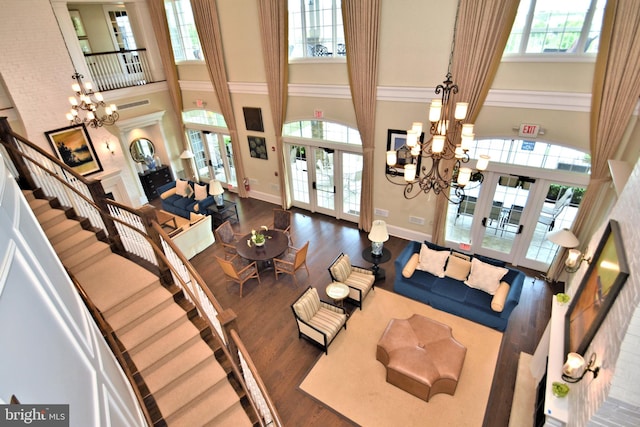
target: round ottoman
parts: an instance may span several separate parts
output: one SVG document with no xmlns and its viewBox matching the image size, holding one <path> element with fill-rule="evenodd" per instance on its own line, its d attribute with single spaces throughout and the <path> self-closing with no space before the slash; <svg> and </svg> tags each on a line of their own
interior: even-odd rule
<svg viewBox="0 0 640 427">
<path fill-rule="evenodd" d="M 449 326 L 420 315 L 415 314 L 407 319 L 392 319 L 387 326 L 377 345 L 376 357 L 386 368 L 386 381 L 426 401 L 439 392 L 454 395 L 466 353 L 466 348 L 453 337 Z"/>
</svg>

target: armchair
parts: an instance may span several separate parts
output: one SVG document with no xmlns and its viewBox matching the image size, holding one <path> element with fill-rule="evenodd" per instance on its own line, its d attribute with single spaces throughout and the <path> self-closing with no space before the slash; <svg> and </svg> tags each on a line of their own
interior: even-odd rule
<svg viewBox="0 0 640 427">
<path fill-rule="evenodd" d="M 255 261 L 248 263 L 236 255 L 229 260 L 223 259 L 217 256 L 216 259 L 223 271 L 226 278 L 239 284 L 240 292 L 240 296 L 242 299 L 243 288 L 243 284 L 247 281 L 253 278 L 257 279 L 259 285 L 261 283 L 256 263 Z"/>
<path fill-rule="evenodd" d="M 310 241 L 307 241 L 304 246 L 298 249 L 289 246 L 285 254 L 279 258 L 275 258 L 273 259 L 276 281 L 278 278 L 278 274 L 288 274 L 292 275 L 295 283 L 298 284 L 296 274 L 297 270 L 303 267 L 307 270 L 307 276 L 309 276 L 309 271 L 306 262 L 306 258 Z"/>
<path fill-rule="evenodd" d="M 313 343 L 319 346 L 328 354 L 328 347 L 337 335 L 341 328 L 346 329 L 347 316 L 345 309 L 320 300 L 316 289 L 310 286 L 305 291 L 291 306 L 297 325 L 299 333 L 299 338 L 303 337 Z"/>
<path fill-rule="evenodd" d="M 218 227 L 214 232 L 216 240 L 222 244 L 225 254 L 225 260 L 228 256 L 232 257 L 237 255 L 236 248 L 237 241 L 236 237 L 237 235 L 234 231 L 229 221 L 226 221 Z"/>
<path fill-rule="evenodd" d="M 291 235 L 291 224 L 292 216 L 291 212 L 286 210 L 280 209 L 273 209 L 273 222 L 271 228 L 285 233 L 288 237 L 290 244 L 294 245 Z"/>
<path fill-rule="evenodd" d="M 374 288 L 375 276 L 371 270 L 361 267 L 351 265 L 350 259 L 347 254 L 341 253 L 332 263 L 328 269 L 332 280 L 343 283 L 349 287 L 350 291 L 347 298 L 351 300 L 362 310 L 362 304 L 364 299 L 370 290 Z"/>
</svg>

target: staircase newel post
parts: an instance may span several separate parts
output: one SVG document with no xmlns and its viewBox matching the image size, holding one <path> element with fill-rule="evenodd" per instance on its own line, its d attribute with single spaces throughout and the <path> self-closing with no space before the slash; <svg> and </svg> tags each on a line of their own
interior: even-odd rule
<svg viewBox="0 0 640 427">
<path fill-rule="evenodd" d="M 17 179 L 21 188 L 30 190 L 34 190 L 39 187 L 33 179 L 29 170 L 26 164 L 21 156 L 15 155 L 13 149 L 19 150 L 19 147 L 14 138 L 7 117 L 0 117 L 0 139 L 7 147 L 8 154 L 12 162 L 18 173 Z"/>
<path fill-rule="evenodd" d="M 150 205 L 144 205 L 139 208 L 139 213 L 145 228 L 147 234 L 158 248 L 163 251 L 164 251 L 162 244 L 162 239 L 159 234 L 152 225 L 152 221 L 157 221 L 156 211 L 154 207 Z M 159 271 L 159 275 L 161 282 L 164 286 L 169 286 L 174 283 L 169 266 L 163 261 L 163 259 L 156 254 L 156 258 Z"/>
<path fill-rule="evenodd" d="M 99 212 L 102 220 L 105 225 L 108 236 L 112 249 L 117 253 L 121 255 L 126 255 L 126 251 L 122 242 L 117 228 L 109 213 L 106 195 L 100 181 L 93 180 L 87 183 L 87 186 L 90 193 L 95 204 L 100 208 Z"/>
<path fill-rule="evenodd" d="M 233 339 L 232 339 L 230 331 L 235 329 L 237 333 L 239 333 L 236 319 L 237 319 L 236 313 L 231 309 L 226 309 L 221 312 L 217 316 L 222 328 L 224 335 L 224 339 L 227 344 L 227 347 L 235 365 L 240 367 L 240 361 L 238 353 L 238 349 Z"/>
</svg>

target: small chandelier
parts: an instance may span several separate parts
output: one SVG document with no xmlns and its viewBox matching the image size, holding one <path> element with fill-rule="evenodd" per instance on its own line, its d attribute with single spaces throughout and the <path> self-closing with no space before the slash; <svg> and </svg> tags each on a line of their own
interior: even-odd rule
<svg viewBox="0 0 640 427">
<path fill-rule="evenodd" d="M 406 144 L 398 149 L 387 152 L 387 179 L 394 184 L 405 186 L 404 195 L 407 199 L 415 198 L 418 194 L 432 191 L 437 195 L 443 192 L 451 203 L 460 204 L 465 198 L 465 188 L 469 182 L 481 182 L 485 179 L 481 172 L 487 168 L 490 156 L 481 155 L 477 161 L 476 171 L 463 166 L 470 161 L 469 151 L 475 136 L 473 124 L 462 123 L 467 115 L 468 103 L 457 102 L 454 108 L 451 104 L 451 94 L 458 94 L 458 86 L 453 83 L 451 70 L 454 48 L 456 28 L 455 27 L 446 79 L 434 89 L 437 96 L 441 93 L 441 99 L 432 99 L 428 118 L 430 123 L 429 132 L 430 136 L 425 143 L 421 122 L 414 122 L 411 129 L 407 131 Z M 399 150 L 410 153 L 402 169 L 397 166 Z M 452 167 L 446 166 L 446 162 L 455 159 Z M 397 179 L 403 175 L 405 180 Z"/>
<path fill-rule="evenodd" d="M 72 107 L 72 109 L 66 116 L 71 125 L 85 124 L 95 128 L 105 125 L 112 125 L 118 120 L 119 116 L 115 103 L 107 106 L 101 93 L 93 91 L 92 84 L 89 82 L 82 83 L 84 76 L 76 72 L 72 77 L 77 82 L 72 85 L 72 89 L 75 93 L 75 96 L 68 97 Z M 84 118 L 80 118 L 80 110 L 87 111 Z M 97 112 L 99 107 L 104 108 L 104 113 Z"/>
</svg>

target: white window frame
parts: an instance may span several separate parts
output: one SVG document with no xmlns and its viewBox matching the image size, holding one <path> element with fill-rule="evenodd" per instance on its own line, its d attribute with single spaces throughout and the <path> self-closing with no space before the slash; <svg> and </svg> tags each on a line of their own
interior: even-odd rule
<svg viewBox="0 0 640 427">
<path fill-rule="evenodd" d="M 289 29 L 288 33 L 290 50 L 289 52 L 290 62 L 309 62 L 316 61 L 329 62 L 333 61 L 338 62 L 346 62 L 346 52 L 344 32 L 344 24 L 342 23 L 341 0 L 289 0 Z M 307 19 L 309 16 L 306 12 L 309 8 L 311 4 L 331 2 L 331 38 L 327 37 L 325 32 L 324 36 L 312 43 L 326 47 L 327 54 L 323 55 L 312 55 L 308 37 L 306 37 L 310 24 Z M 299 13 L 303 18 L 296 32 L 296 22 Z M 297 49 L 302 50 L 303 56 L 291 56 Z M 322 12 L 321 9 L 315 17 L 319 18 Z M 322 26 L 320 21 L 317 26 Z M 324 10 L 329 10 L 326 6 Z"/>
<path fill-rule="evenodd" d="M 200 62 L 204 61 L 201 44 L 196 29 L 190 2 L 189 0 L 164 0 L 165 10 L 167 15 L 167 19 L 172 47 L 174 55 L 174 59 L 176 63 L 195 61 Z M 195 40 L 192 39 L 192 35 L 185 33 L 192 29 L 195 34 Z M 182 10 L 185 18 L 182 17 L 181 12 Z M 190 22 L 185 22 L 186 17 Z"/>
<path fill-rule="evenodd" d="M 502 59 L 503 62 L 526 62 L 531 61 L 538 62 L 542 60 L 556 62 L 595 62 L 596 52 L 584 52 L 587 39 L 593 25 L 594 19 L 602 19 L 602 15 L 604 11 L 605 0 L 591 0 L 590 5 L 585 15 L 582 29 L 576 46 L 573 51 L 539 52 L 526 53 L 526 51 L 530 36 L 533 21 L 534 21 L 537 3 L 543 0 L 523 0 L 520 7 L 515 21 L 522 19 L 522 15 L 526 9 L 525 23 L 522 29 L 522 35 L 517 52 L 507 52 L 506 47 Z M 600 13 L 596 14 L 597 7 L 600 7 Z M 591 43 L 598 43 L 598 38 Z M 559 4 L 569 4 L 566 2 L 560 2 Z M 548 31 L 548 33 L 553 33 L 553 31 Z M 528 3 L 528 10 L 526 7 Z"/>
</svg>

